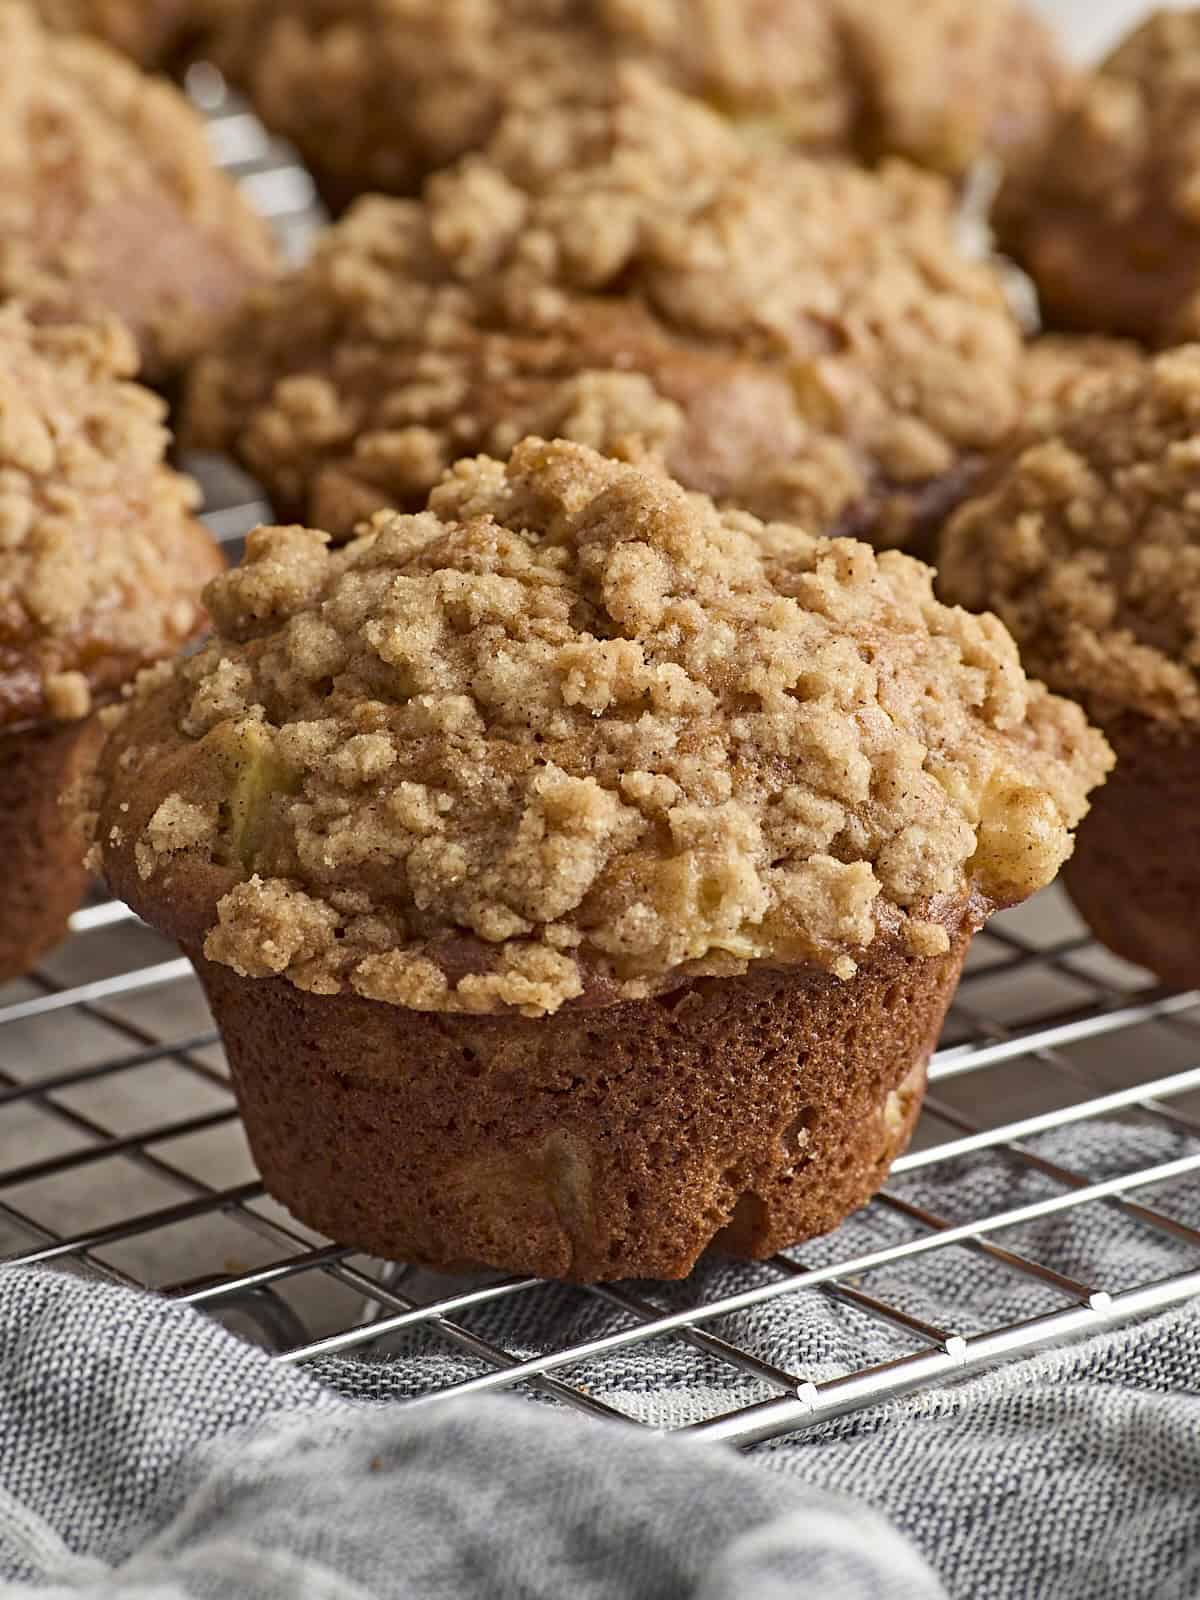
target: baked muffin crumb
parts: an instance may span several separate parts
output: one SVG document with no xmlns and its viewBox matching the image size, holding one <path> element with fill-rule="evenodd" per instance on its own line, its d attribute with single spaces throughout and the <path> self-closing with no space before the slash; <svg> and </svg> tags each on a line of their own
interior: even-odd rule
<svg viewBox="0 0 1200 1600">
<path fill-rule="evenodd" d="M 486 458 L 457 463 L 419 515 L 379 515 L 367 535 L 338 550 L 313 530 L 262 529 L 251 538 L 244 566 L 212 582 L 206 596 L 219 634 L 166 679 L 139 690 L 110 747 L 97 835 L 119 820 L 136 842 L 105 847 L 106 866 L 123 894 L 185 924 L 208 958 L 247 976 L 280 975 L 316 994 L 352 993 L 417 1010 L 549 1014 L 566 1004 L 641 997 L 697 973 L 740 974 L 752 963 L 815 966 L 848 980 L 881 935 L 920 955 L 944 954 L 968 904 L 1012 904 L 1049 881 L 1071 848 L 1070 833 L 1110 758 L 1077 709 L 1028 681 L 1001 625 L 937 603 L 930 570 L 906 557 L 719 510 L 664 478 L 572 444 L 526 440 L 506 465 Z"/>
</svg>

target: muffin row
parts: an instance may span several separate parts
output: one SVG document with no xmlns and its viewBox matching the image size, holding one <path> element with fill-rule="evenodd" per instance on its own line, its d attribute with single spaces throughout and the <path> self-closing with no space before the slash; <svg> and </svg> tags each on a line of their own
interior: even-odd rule
<svg viewBox="0 0 1200 1600">
<path fill-rule="evenodd" d="M 403 193 L 359 200 L 304 266 L 280 276 L 218 173 L 145 159 L 134 198 L 120 197 L 116 159 L 70 186 L 80 154 L 139 123 L 146 81 L 98 45 L 42 32 L 26 8 L 0 3 L 36 89 L 17 121 L 30 148 L 47 104 L 59 118 L 65 174 L 28 183 L 14 234 L 29 259 L 60 189 L 112 221 L 107 259 L 64 245 L 54 295 L 41 300 L 19 273 L 0 330 L 0 504 L 10 562 L 1 617 L 14 705 L 4 769 L 14 841 L 26 841 L 9 971 L 34 957 L 62 923 L 81 869 L 47 792 L 69 790 L 112 887 L 191 955 L 220 1021 L 253 1149 L 270 1189 L 313 1226 L 385 1255 L 579 1278 L 685 1274 L 707 1247 L 762 1256 L 829 1228 L 876 1190 L 917 1120 L 927 1064 L 974 930 L 1053 879 L 1114 756 L 1079 704 L 1109 733 L 1122 763 L 1082 830 L 1070 885 L 1103 938 L 1178 982 L 1197 964 L 1187 913 L 1196 608 L 1189 479 L 1200 351 L 1150 355 L 1109 336 L 1024 343 L 997 268 L 964 249 L 954 179 L 979 151 L 1010 143 L 1000 219 L 1035 215 L 1046 139 L 1094 91 L 1056 69 L 1044 33 L 1014 6 L 893 5 L 774 3 L 748 33 L 744 7 L 706 6 L 700 30 L 681 30 L 673 6 L 451 7 L 385 121 L 366 89 L 343 146 L 322 137 L 333 199 L 375 185 Z M 201 627 L 197 591 L 219 562 L 165 456 L 161 403 L 132 386 L 129 336 L 56 322 L 101 307 L 133 317 L 152 378 L 181 385 L 184 438 L 238 455 L 300 526 L 258 530 L 240 569 L 207 584 L 212 640 L 171 661 Z M 293 5 L 250 6 L 273 50 L 239 74 L 309 71 L 343 89 L 403 35 L 397 8 L 330 6 L 306 44 Z M 1003 60 L 1004 98 L 920 100 L 920 39 L 938 39 L 964 77 Z M 1129 851 L 1129 823 L 1168 795 L 1181 808 L 1160 857 Z M 206 237 L 234 264 L 218 305 L 206 270 L 169 293 L 172 248 L 192 268 Z M 164 191 L 176 209 L 120 266 L 122 204 L 155 217 Z M 121 112 L 82 86 L 80 61 L 127 86 Z M 951 174 L 856 161 L 903 150 Z M 164 82 L 153 93 L 198 137 L 185 105 Z M 941 577 L 909 555 L 942 547 Z M 444 111 L 435 161 L 424 116 Z"/>
</svg>

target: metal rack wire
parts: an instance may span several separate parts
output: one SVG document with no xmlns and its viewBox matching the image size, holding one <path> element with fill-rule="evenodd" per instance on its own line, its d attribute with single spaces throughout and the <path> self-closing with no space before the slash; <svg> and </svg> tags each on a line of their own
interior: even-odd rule
<svg viewBox="0 0 1200 1600">
<path fill-rule="evenodd" d="M 746 1446 L 1133 1320 L 1200 1296 L 1200 1232 L 1158 1203 L 1171 1184 L 1200 1177 L 1200 993 L 1171 994 L 1096 950 L 1054 894 L 995 922 L 977 941 L 942 1047 L 931 1066 L 932 1090 L 918 1138 L 871 1209 L 898 1224 L 888 1242 L 846 1253 L 837 1234 L 816 1266 L 781 1256 L 744 1272 L 733 1292 L 715 1292 L 703 1277 L 675 1292 L 628 1284 L 554 1291 L 574 1305 L 614 1313 L 599 1334 L 508 1348 L 478 1315 L 520 1300 L 535 1308 L 546 1287 L 526 1278 L 451 1280 L 367 1259 L 307 1232 L 268 1198 L 250 1167 L 217 1037 L 187 963 L 120 906 L 98 900 L 76 914 L 69 942 L 30 977 L 0 992 L 0 1260 L 50 1264 L 156 1290 L 215 1315 L 291 1364 L 376 1351 L 419 1333 L 463 1363 L 412 1400 L 416 1405 L 491 1390 L 521 1390 L 592 1415 L 625 1415 L 579 1376 L 652 1341 L 669 1341 L 750 1382 L 747 1398 L 689 1427 L 702 1437 Z M 1049 1299 L 1038 1315 L 960 1330 L 930 1326 L 889 1285 L 918 1259 L 945 1252 L 971 1255 L 982 1271 L 1035 1284 Z M 1142 1282 L 1086 1282 L 1044 1262 L 1025 1243 L 1028 1224 L 1103 1207 L 1179 1247 L 1178 1269 L 1156 1273 L 1151 1252 Z M 852 1309 L 862 1328 L 894 1332 L 897 1352 L 882 1361 L 870 1339 L 848 1371 L 816 1378 L 766 1359 L 744 1331 L 771 1302 L 804 1293 Z M 203 73 L 191 86 L 214 113 L 217 146 L 299 249 L 313 224 L 311 187 Z M 1118 1118 L 1175 1132 L 1184 1153 L 1103 1178 L 1062 1168 L 1037 1141 L 1049 1131 Z M 904 1178 L 997 1158 L 1041 1182 L 1037 1197 L 958 1222 L 904 1193 Z M 220 538 L 233 543 L 266 512 L 241 481 L 208 463 L 209 520 Z"/>
</svg>

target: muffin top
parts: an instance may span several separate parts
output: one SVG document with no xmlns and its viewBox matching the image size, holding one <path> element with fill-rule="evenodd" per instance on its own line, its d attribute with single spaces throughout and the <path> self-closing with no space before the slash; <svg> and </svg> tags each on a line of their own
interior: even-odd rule
<svg viewBox="0 0 1200 1600">
<path fill-rule="evenodd" d="M 1057 326 L 1133 336 L 1151 343 L 1178 343 L 1200 334 L 1200 15 L 1200 8 L 1181 12 L 1159 12 L 1128 38 L 1081 87 L 1064 112 L 1036 168 L 1016 176 L 1001 200 L 999 213 L 1002 241 L 1023 260 L 1037 284 L 1047 319 Z"/>
<path fill-rule="evenodd" d="M 1114 374 L 1139 371 L 1146 350 L 1133 341 L 1095 335 L 1049 334 L 1032 340 L 1025 348 L 1020 379 L 1020 429 L 1023 436 L 1034 436 L 1052 427 L 1069 410 L 1088 403 L 1092 392 Z"/>
<path fill-rule="evenodd" d="M 228 71 L 247 87 L 265 121 L 296 139 L 337 206 L 368 190 L 411 194 L 427 175 L 484 144 L 507 109 L 537 97 L 567 105 L 594 92 L 626 62 L 642 63 L 676 87 L 705 98 L 756 138 L 866 156 L 899 153 L 957 176 L 984 150 L 1012 157 L 1043 137 L 1064 81 L 1049 31 L 1017 0 L 918 0 L 899 6 L 870 0 L 594 0 L 410 0 L 402 6 L 387 0 L 225 0 L 215 53 Z"/>
<path fill-rule="evenodd" d="M 945 608 L 931 594 L 932 572 L 908 557 L 724 512 L 666 478 L 568 443 L 529 439 L 503 464 L 488 457 L 457 463 L 418 515 L 380 514 L 368 535 L 336 550 L 320 532 L 277 527 L 252 534 L 245 563 L 206 590 L 218 635 L 196 655 L 143 679 L 109 746 L 97 824 L 100 860 L 115 888 L 154 923 L 245 976 L 281 975 L 315 993 L 349 992 L 421 1010 L 548 1013 L 564 1004 L 641 997 L 700 973 L 739 974 L 752 962 L 807 966 L 849 978 L 878 936 L 917 956 L 944 953 L 958 924 L 1028 895 L 1054 877 L 1110 753 L 1078 709 L 1025 678 L 1013 642 L 996 620 Z"/>
<path fill-rule="evenodd" d="M 594 102 L 511 114 L 486 151 L 429 180 L 422 201 L 365 200 L 323 240 L 309 265 L 258 293 L 193 376 L 186 429 L 192 444 L 234 449 L 274 494 L 277 509 L 343 535 L 379 507 L 418 508 L 446 466 L 466 452 L 507 453 L 524 434 L 567 437 L 600 449 L 654 448 L 684 484 L 765 517 L 787 517 L 823 532 L 851 532 L 883 545 L 907 543 L 961 498 L 981 460 L 1016 420 L 1021 340 L 994 272 L 956 249 L 953 195 L 943 181 L 896 164 L 880 173 L 790 154 L 753 152 L 722 117 L 631 68 Z"/>
<path fill-rule="evenodd" d="M 1164 730 L 1195 727 L 1200 716 L 1200 346 L 1187 346 L 1115 373 L 1091 390 L 1090 398 L 999 470 L 989 490 L 959 510 L 944 539 L 941 583 L 947 597 L 971 608 L 992 607 L 1013 631 L 1028 669 L 1085 705 L 1106 726 L 1127 714 L 1149 719 Z"/>
<path fill-rule="evenodd" d="M 190 514 L 197 495 L 193 483 L 165 467 L 164 405 L 159 398 L 124 379 L 136 369 L 136 353 L 127 333 L 116 325 L 32 327 L 16 307 L 0 309 L 0 696 L 0 727 L 41 719 L 72 720 L 88 714 L 94 698 L 110 695 L 146 664 L 170 654 L 197 631 L 204 619 L 198 592 L 223 566 L 216 546 Z"/>
<path fill-rule="evenodd" d="M 195 352 L 247 289 L 272 271 L 275 256 L 265 224 L 251 212 L 230 180 L 212 166 L 203 123 L 169 82 L 144 77 L 133 65 L 92 39 L 46 33 L 26 5 L 0 0 L 0 301 L 18 297 L 39 319 L 78 320 L 114 312 L 137 335 L 147 375 L 159 379 Z"/>
<path fill-rule="evenodd" d="M 91 33 L 145 66 L 157 66 L 169 57 L 202 7 L 202 0 L 33 0 L 36 10 L 47 25 L 57 31 Z"/>
</svg>

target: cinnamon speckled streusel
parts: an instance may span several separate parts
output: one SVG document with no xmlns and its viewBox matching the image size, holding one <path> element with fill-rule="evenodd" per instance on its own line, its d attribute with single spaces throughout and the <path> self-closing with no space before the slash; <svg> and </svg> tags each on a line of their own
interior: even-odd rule
<svg viewBox="0 0 1200 1600">
<path fill-rule="evenodd" d="M 1200 333 L 1200 9 L 1158 12 L 1123 42 L 1072 98 L 1034 169 L 1017 175 L 1001 199 L 999 217 L 1002 243 L 1021 259 L 1036 282 L 1048 323 L 1060 327 L 1134 336 L 1153 344 L 1179 343 Z"/>
<path fill-rule="evenodd" d="M 895 164 L 879 174 L 796 156 L 756 154 L 713 112 L 630 69 L 602 102 L 509 116 L 486 151 L 429 180 L 423 201 L 365 200 L 321 243 L 308 266 L 259 293 L 194 373 L 186 428 L 192 444 L 233 450 L 269 486 L 277 508 L 341 535 L 382 506 L 414 508 L 455 458 L 479 450 L 505 455 L 525 433 L 567 437 L 616 453 L 653 449 L 684 484 L 760 514 L 899 546 L 939 522 L 1016 419 L 1021 339 L 994 272 L 955 249 L 952 194 L 942 181 Z"/>
<path fill-rule="evenodd" d="M 228 71 L 246 87 L 265 121 L 295 139 L 336 205 L 366 191 L 412 193 L 429 173 L 482 146 L 508 108 L 535 100 L 572 104 L 596 92 L 625 62 L 641 63 L 676 87 L 707 98 L 753 139 L 867 156 L 899 154 L 957 175 L 985 150 L 1016 161 L 1041 141 L 1065 80 L 1049 31 L 1018 0 L 909 0 L 903 7 L 870 0 L 604 0 L 323 0 L 224 0 L 225 20 L 217 34 L 216 53 Z"/>
<path fill-rule="evenodd" d="M 1088 401 L 1009 462 L 988 492 L 961 509 L 946 534 L 940 571 L 946 596 L 972 608 L 993 608 L 1017 637 L 1026 665 L 1054 687 L 1082 701 L 1103 724 L 1132 712 L 1165 728 L 1197 727 L 1200 718 L 1200 346 L 1189 346 L 1115 373 L 1089 393 Z"/>
<path fill-rule="evenodd" d="M 418 515 L 380 514 L 369 534 L 341 550 L 303 528 L 260 529 L 241 568 L 208 586 L 218 636 L 196 655 L 143 685 L 110 742 L 97 822 L 98 854 L 115 887 L 152 920 L 245 976 L 280 975 L 317 994 L 348 992 L 420 1010 L 547 1013 L 578 1000 L 636 998 L 695 973 L 739 974 L 753 961 L 818 966 L 847 979 L 880 933 L 913 955 L 944 954 L 969 902 L 980 908 L 1018 901 L 1054 877 L 1109 753 L 1078 710 L 1025 678 L 1012 641 L 997 621 L 944 608 L 931 595 L 932 572 L 905 556 L 724 512 L 665 479 L 569 443 L 526 440 L 507 465 L 485 458 L 458 463 Z"/>
<path fill-rule="evenodd" d="M 0 726 L 41 720 L 72 721 L 87 716 L 95 696 L 110 695 L 148 662 L 170 654 L 196 633 L 204 618 L 198 591 L 223 566 L 214 543 L 194 519 L 195 485 L 165 467 L 164 405 L 159 398 L 125 380 L 136 369 L 136 353 L 127 334 L 116 326 L 35 328 L 13 307 L 0 310 Z"/>
<path fill-rule="evenodd" d="M 250 287 L 271 273 L 276 259 L 268 231 L 226 175 L 214 169 L 203 123 L 171 83 L 149 78 L 96 40 L 46 32 L 26 5 L 0 0 L 0 301 L 17 298 L 41 319 L 74 320 L 114 313 L 137 335 L 147 376 L 159 380 L 197 352 Z"/>
</svg>

